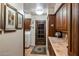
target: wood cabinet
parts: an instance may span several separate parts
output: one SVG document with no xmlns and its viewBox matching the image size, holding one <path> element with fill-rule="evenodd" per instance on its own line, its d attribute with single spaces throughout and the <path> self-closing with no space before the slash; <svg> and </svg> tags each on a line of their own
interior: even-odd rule
<svg viewBox="0 0 79 59">
<path fill-rule="evenodd" d="M 48 36 L 52 37 L 53 35 L 54 37 L 55 29 L 55 23 L 56 15 L 49 14 L 48 17 Z"/>
<path fill-rule="evenodd" d="M 56 31 L 59 31 L 64 32 L 68 34 L 68 55 L 75 56 L 79 56 L 79 4 L 77 3 L 66 3 L 68 4 L 63 4 L 59 9 L 56 14 Z"/>
<path fill-rule="evenodd" d="M 57 12 L 56 17 L 56 31 L 61 31 L 61 26 L 62 26 L 61 22 L 61 18 L 60 15 L 61 17 L 60 12 Z"/>
<path fill-rule="evenodd" d="M 60 15 L 61 13 L 60 14 L 61 10 L 59 10 L 56 14 L 56 31 L 61 31 L 61 24 L 62 26 L 61 21 L 62 23 L 61 18 L 60 16 L 62 15 Z"/>
<path fill-rule="evenodd" d="M 72 4 L 67 4 L 67 12 L 68 26 L 68 54 L 72 56 L 79 56 L 79 4 L 77 3 L 70 3 Z"/>
<path fill-rule="evenodd" d="M 66 4 L 63 4 L 61 8 L 59 8 L 58 12 L 56 14 L 56 31 L 67 32 L 68 27 L 67 26 L 68 21 L 67 20 L 67 8 Z"/>
<path fill-rule="evenodd" d="M 64 4 L 62 8 L 62 31 L 66 32 L 68 30 L 68 26 L 67 23 L 68 25 L 67 13 L 67 4 Z"/>
<path fill-rule="evenodd" d="M 71 6 L 72 6 L 69 2 L 67 5 L 66 3 L 67 9 L 67 15 L 68 25 L 67 23 L 68 29 L 68 55 L 73 55 L 72 50 L 73 49 L 72 45 L 73 47 L 72 43 L 73 45 L 72 40 L 72 11 Z"/>
<path fill-rule="evenodd" d="M 27 19 L 25 19 L 24 22 L 24 27 L 25 31 L 30 31 L 31 27 L 31 19 L 29 18 Z"/>
<path fill-rule="evenodd" d="M 79 4 L 77 3 L 72 3 L 72 22 L 71 20 L 72 24 L 71 22 L 72 26 L 72 31 L 71 29 L 72 33 L 72 39 L 71 37 L 72 41 L 72 45 L 71 43 L 72 47 L 72 54 L 76 56 L 77 55 L 79 55 Z"/>
<path fill-rule="evenodd" d="M 49 55 L 51 56 L 55 56 L 55 53 L 51 44 L 48 38 L 48 45 Z"/>
</svg>

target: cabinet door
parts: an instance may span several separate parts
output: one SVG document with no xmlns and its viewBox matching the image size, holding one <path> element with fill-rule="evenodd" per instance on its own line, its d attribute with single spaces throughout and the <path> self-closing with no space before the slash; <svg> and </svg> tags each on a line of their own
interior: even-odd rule
<svg viewBox="0 0 79 59">
<path fill-rule="evenodd" d="M 62 31 L 62 8 L 57 12 L 56 17 L 56 30 L 58 31 Z"/>
<path fill-rule="evenodd" d="M 58 11 L 56 15 L 56 29 L 57 31 L 61 31 L 61 22 L 60 15 L 61 17 L 60 12 L 61 11 Z"/>
<path fill-rule="evenodd" d="M 58 16 L 59 12 L 57 12 L 56 17 L 56 30 L 58 30 L 59 26 L 58 28 L 59 21 L 58 23 L 59 18 L 59 14 Z"/>
<path fill-rule="evenodd" d="M 60 28 L 59 29 L 62 33 L 62 27 L 63 23 L 62 22 L 63 18 L 62 20 L 62 7 L 59 12 L 60 12 L 59 16 L 60 14 L 60 18 L 59 22 L 60 20 L 59 26 Z"/>
<path fill-rule="evenodd" d="M 53 15 L 49 14 L 48 17 L 49 17 L 48 21 L 49 19 L 48 24 L 48 36 L 52 36 L 50 37 L 54 36 L 55 30 L 55 19 L 56 15 Z"/>
<path fill-rule="evenodd" d="M 62 31 L 65 32 L 67 31 L 67 22 L 68 24 L 67 19 L 67 8 L 65 3 L 62 8 L 62 19 L 63 17 L 62 22 Z"/>
<path fill-rule="evenodd" d="M 70 3 L 70 7 L 68 4 L 67 9 L 68 14 L 67 14 L 69 19 L 68 20 L 68 43 L 69 41 L 68 46 L 68 51 L 69 55 L 74 55 L 75 56 L 79 55 L 79 17 L 78 19 L 79 15 L 79 4 L 75 3 L 71 4 Z"/>
<path fill-rule="evenodd" d="M 52 56 L 56 56 L 52 46 L 48 38 L 48 45 L 49 55 Z"/>
<path fill-rule="evenodd" d="M 72 6 L 72 41 L 73 51 L 73 55 L 79 55 L 79 4 L 75 3 L 73 3 Z"/>
</svg>

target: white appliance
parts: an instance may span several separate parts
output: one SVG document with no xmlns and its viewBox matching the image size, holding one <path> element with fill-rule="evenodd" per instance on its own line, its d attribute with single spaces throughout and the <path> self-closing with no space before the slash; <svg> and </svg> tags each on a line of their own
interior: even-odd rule
<svg viewBox="0 0 79 59">
<path fill-rule="evenodd" d="M 30 40 L 31 36 L 30 35 L 30 31 L 25 31 L 25 48 L 31 47 L 30 46 Z"/>
</svg>

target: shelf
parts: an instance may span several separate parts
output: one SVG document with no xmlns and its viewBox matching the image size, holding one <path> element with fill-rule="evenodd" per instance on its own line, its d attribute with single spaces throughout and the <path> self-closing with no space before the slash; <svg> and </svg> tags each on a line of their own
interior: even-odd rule
<svg viewBox="0 0 79 59">
<path fill-rule="evenodd" d="M 36 28 L 36 44 L 45 44 L 46 41 L 45 38 L 46 40 L 45 35 L 45 23 L 44 22 L 40 23 L 40 21 L 35 22 L 37 23 Z"/>
</svg>

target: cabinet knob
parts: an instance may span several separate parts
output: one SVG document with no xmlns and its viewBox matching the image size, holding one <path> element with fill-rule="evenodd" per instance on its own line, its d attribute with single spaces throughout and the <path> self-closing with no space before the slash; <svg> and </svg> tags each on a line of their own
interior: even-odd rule
<svg viewBox="0 0 79 59">
<path fill-rule="evenodd" d="M 53 25 L 55 24 L 51 24 L 51 27 L 55 26 Z"/>
</svg>

